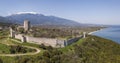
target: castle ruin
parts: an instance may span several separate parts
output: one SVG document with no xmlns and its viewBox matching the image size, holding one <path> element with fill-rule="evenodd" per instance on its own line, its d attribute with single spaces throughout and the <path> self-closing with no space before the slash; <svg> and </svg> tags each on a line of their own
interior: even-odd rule
<svg viewBox="0 0 120 63">
<path fill-rule="evenodd" d="M 82 35 L 78 37 L 73 38 L 66 40 L 59 39 L 55 38 L 41 38 L 33 37 L 22 34 L 20 34 L 15 31 L 11 28 L 10 29 L 10 37 L 18 39 L 22 40 L 20 41 L 22 42 L 26 42 L 38 44 L 43 44 L 47 46 L 58 47 L 64 47 L 75 42 L 81 38 L 84 37 Z M 27 20 L 25 20 L 24 23 L 24 29 L 25 31 L 29 31 L 30 27 L 30 22 Z M 85 33 L 84 35 L 85 38 Z"/>
<path fill-rule="evenodd" d="M 86 38 L 86 32 L 83 32 L 83 38 Z"/>
<path fill-rule="evenodd" d="M 25 20 L 24 23 L 24 30 L 27 31 L 30 29 L 30 22 L 27 20 Z"/>
<path fill-rule="evenodd" d="M 10 26 L 10 37 L 13 38 L 15 37 L 15 32 Z"/>
</svg>

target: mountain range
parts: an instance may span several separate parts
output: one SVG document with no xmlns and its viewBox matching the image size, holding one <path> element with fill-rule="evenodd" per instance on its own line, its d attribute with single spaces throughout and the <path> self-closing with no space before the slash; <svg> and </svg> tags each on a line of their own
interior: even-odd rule
<svg viewBox="0 0 120 63">
<path fill-rule="evenodd" d="M 22 14 L 15 14 L 5 17 L 7 19 L 13 22 L 14 23 L 22 24 L 24 20 L 26 20 L 30 21 L 32 25 L 51 25 L 64 26 L 78 26 L 83 25 L 75 21 L 71 20 L 58 17 L 52 16 L 46 16 L 42 14 L 36 14 L 28 13 L 24 13 Z"/>
<path fill-rule="evenodd" d="M 5 23 L 11 23 L 11 21 L 5 17 L 0 16 L 0 22 Z"/>
<path fill-rule="evenodd" d="M 83 24 L 79 23 L 76 21 L 67 19 L 54 16 L 46 16 L 42 14 L 34 13 L 15 13 L 17 14 L 13 14 L 5 17 L 0 17 L 0 22 L 10 23 L 19 24 L 23 24 L 24 20 L 27 20 L 31 22 L 31 25 L 49 25 L 62 26 L 95 26 L 97 25 L 89 24 Z"/>
</svg>

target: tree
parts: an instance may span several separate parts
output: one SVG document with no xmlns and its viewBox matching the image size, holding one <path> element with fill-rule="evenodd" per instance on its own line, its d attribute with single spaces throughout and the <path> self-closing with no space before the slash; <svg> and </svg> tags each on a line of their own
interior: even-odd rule
<svg viewBox="0 0 120 63">
<path fill-rule="evenodd" d="M 2 59 L 0 59 L 0 63 L 3 63 Z"/>
</svg>

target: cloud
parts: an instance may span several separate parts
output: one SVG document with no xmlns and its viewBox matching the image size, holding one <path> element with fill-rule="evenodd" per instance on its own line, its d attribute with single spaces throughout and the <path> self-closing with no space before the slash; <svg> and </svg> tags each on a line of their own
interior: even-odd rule
<svg viewBox="0 0 120 63">
<path fill-rule="evenodd" d="M 33 14 L 40 14 L 36 12 L 18 12 L 15 14 L 24 14 L 28 13 Z"/>
</svg>

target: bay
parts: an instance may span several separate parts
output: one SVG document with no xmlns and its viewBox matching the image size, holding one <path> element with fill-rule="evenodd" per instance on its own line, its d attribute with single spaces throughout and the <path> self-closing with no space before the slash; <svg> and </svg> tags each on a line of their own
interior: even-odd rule
<svg viewBox="0 0 120 63">
<path fill-rule="evenodd" d="M 120 27 L 108 27 L 110 28 L 106 28 L 99 31 L 94 32 L 94 33 L 91 34 L 94 35 L 108 39 L 109 39 L 116 42 L 120 44 Z"/>
</svg>

